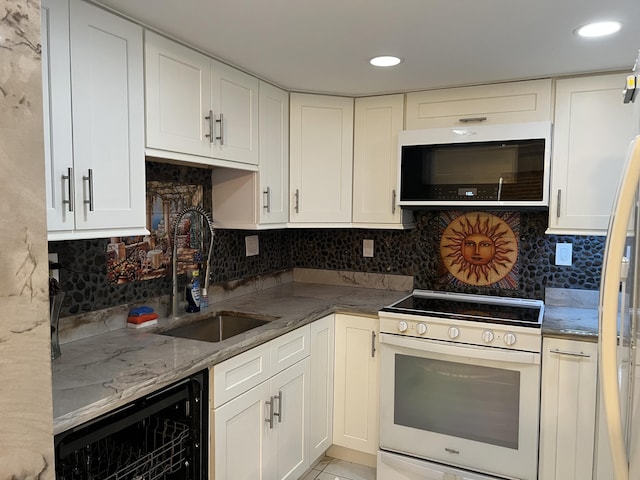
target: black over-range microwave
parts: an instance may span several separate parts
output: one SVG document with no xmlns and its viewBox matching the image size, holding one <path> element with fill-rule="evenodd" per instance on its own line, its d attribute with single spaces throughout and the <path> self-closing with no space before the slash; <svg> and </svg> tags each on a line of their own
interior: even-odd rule
<svg viewBox="0 0 640 480">
<path fill-rule="evenodd" d="M 502 208 L 533 207 L 548 207 L 548 199 L 551 144 L 551 122 L 532 122 L 515 124 L 470 126 L 401 131 L 398 138 L 399 150 L 399 206 L 407 208 L 454 207 L 498 207 Z"/>
</svg>

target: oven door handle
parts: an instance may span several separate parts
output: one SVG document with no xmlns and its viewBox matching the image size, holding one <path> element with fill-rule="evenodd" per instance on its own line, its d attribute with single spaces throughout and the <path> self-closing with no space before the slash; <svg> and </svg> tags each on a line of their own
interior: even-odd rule
<svg viewBox="0 0 640 480">
<path fill-rule="evenodd" d="M 525 364 L 541 364 L 541 356 L 539 353 L 508 350 L 498 348 L 476 347 L 478 346 L 436 342 L 431 340 L 400 336 L 384 333 L 380 333 L 380 343 L 419 351 L 484 360 Z"/>
</svg>

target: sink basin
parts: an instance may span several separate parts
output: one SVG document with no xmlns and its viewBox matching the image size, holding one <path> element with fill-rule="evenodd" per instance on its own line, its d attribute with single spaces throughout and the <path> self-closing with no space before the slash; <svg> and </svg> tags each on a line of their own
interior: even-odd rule
<svg viewBox="0 0 640 480">
<path fill-rule="evenodd" d="M 212 342 L 218 342 L 253 329 L 277 319 L 278 317 L 240 313 L 238 312 L 216 312 L 211 315 L 190 324 L 174 328 L 170 330 L 158 333 L 163 335 Z"/>
</svg>

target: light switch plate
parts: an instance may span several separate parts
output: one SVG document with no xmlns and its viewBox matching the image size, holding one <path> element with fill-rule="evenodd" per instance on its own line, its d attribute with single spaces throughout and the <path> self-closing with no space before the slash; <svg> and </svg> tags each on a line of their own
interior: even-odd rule
<svg viewBox="0 0 640 480">
<path fill-rule="evenodd" d="M 569 266 L 573 265 L 572 264 L 572 243 L 556 243 L 556 248 L 555 265 Z"/>
<path fill-rule="evenodd" d="M 49 278 L 53 278 L 57 281 L 59 281 L 59 271 L 56 267 L 56 269 L 49 269 Z M 48 253 L 48 258 L 49 262 L 55 263 L 59 263 L 58 257 L 58 253 Z"/>
<path fill-rule="evenodd" d="M 259 240 L 258 235 L 253 235 L 247 236 L 245 238 L 246 256 L 254 256 L 259 254 Z"/>
<path fill-rule="evenodd" d="M 374 240 L 372 239 L 364 239 L 363 242 L 363 257 L 373 257 L 374 255 Z"/>
</svg>

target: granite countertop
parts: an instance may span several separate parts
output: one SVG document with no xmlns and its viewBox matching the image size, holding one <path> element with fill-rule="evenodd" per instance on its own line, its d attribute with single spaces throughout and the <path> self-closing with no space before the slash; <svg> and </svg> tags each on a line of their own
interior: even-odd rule
<svg viewBox="0 0 640 480">
<path fill-rule="evenodd" d="M 543 336 L 595 342 L 598 340 L 598 307 L 599 291 L 547 288 L 545 294 L 545 310 L 542 328 Z"/>
<path fill-rule="evenodd" d="M 197 320 L 203 314 L 184 314 L 179 320 L 161 319 L 157 326 L 140 329 L 124 328 L 64 344 L 62 348 L 62 356 L 52 363 L 54 434 L 60 433 L 110 411 L 198 371 L 204 369 L 289 331 L 330 314 L 342 312 L 366 315 L 377 315 L 378 310 L 405 296 L 409 292 L 346 286 L 292 282 L 257 292 L 211 304 L 208 311 L 224 310 L 275 316 L 279 318 L 255 329 L 220 342 L 214 343 L 165 336 L 158 333 L 181 323 Z"/>
</svg>

